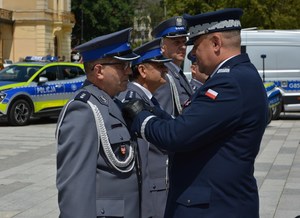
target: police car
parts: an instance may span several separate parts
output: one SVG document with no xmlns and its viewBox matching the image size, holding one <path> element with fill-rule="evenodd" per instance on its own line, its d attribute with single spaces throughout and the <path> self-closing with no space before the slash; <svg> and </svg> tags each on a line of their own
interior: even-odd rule
<svg viewBox="0 0 300 218">
<path fill-rule="evenodd" d="M 76 90 L 80 88 L 86 78 L 83 65 L 78 63 L 50 62 L 20 62 L 8 66 L 0 71 L 0 117 L 6 117 L 10 125 L 19 126 L 27 125 L 30 121 L 30 117 L 47 117 L 57 115 Z"/>
<path fill-rule="evenodd" d="M 281 111 L 282 101 L 282 95 L 279 89 L 275 84 L 274 82 L 265 82 L 264 84 L 267 94 L 269 105 L 269 116 L 268 123 L 270 123 L 272 119 L 278 119 Z"/>
</svg>

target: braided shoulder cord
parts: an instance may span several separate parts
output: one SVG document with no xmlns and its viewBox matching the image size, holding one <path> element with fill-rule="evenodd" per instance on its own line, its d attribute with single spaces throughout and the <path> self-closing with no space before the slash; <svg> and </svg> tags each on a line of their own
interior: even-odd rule
<svg viewBox="0 0 300 218">
<path fill-rule="evenodd" d="M 99 137 L 100 139 L 102 144 L 103 150 L 108 160 L 113 167 L 118 171 L 124 173 L 130 172 L 133 169 L 135 161 L 134 160 L 134 151 L 131 145 L 130 147 L 129 154 L 125 161 L 119 161 L 112 150 L 110 143 L 108 139 L 107 132 L 105 127 L 103 118 L 99 110 L 94 104 L 89 101 L 88 102 L 88 103 L 92 109 L 95 119 L 97 128 L 98 136 L 98 153 L 100 148 L 100 144 Z M 130 168 L 126 169 L 120 169 L 123 168 L 128 167 Z"/>
<path fill-rule="evenodd" d="M 179 97 L 178 91 L 173 78 L 170 75 L 166 74 L 168 76 L 170 83 L 171 91 L 173 98 L 174 98 L 176 107 L 179 114 L 183 113 L 182 112 L 182 108 Z"/>
</svg>

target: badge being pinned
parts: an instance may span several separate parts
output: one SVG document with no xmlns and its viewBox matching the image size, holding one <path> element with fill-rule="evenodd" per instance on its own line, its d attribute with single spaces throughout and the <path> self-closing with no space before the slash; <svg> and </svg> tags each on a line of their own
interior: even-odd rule
<svg viewBox="0 0 300 218">
<path fill-rule="evenodd" d="M 218 94 L 217 92 L 211 89 L 208 89 L 205 94 L 205 95 L 214 100 L 214 98 L 215 100 Z"/>
</svg>

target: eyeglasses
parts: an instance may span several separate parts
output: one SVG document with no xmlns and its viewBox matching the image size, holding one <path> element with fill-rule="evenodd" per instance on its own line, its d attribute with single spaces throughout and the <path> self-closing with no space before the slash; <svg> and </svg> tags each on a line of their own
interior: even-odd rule
<svg viewBox="0 0 300 218">
<path fill-rule="evenodd" d="M 104 63 L 98 63 L 93 66 L 92 70 L 94 70 L 95 66 L 99 64 L 102 65 L 121 65 L 121 69 L 125 71 L 129 68 L 131 68 L 132 64 L 132 63 L 128 61 L 123 61 L 125 62 L 120 62 Z"/>
</svg>

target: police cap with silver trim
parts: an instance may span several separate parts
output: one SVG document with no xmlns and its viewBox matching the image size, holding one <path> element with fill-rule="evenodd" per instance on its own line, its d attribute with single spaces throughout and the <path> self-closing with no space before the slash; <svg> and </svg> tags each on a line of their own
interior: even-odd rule
<svg viewBox="0 0 300 218">
<path fill-rule="evenodd" d="M 214 32 L 219 32 L 233 30 L 241 30 L 241 25 L 240 18 L 243 13 L 242 9 L 238 8 L 225 8 L 227 9 L 218 10 L 213 12 L 209 12 L 200 14 L 194 16 L 186 14 L 183 15 L 184 19 L 186 19 L 189 30 L 188 29 L 189 35 L 189 39 L 187 44 L 191 46 L 198 36 Z"/>
<path fill-rule="evenodd" d="M 134 53 L 138 54 L 140 57 L 132 62 L 132 65 L 137 65 L 146 62 L 169 62 L 173 59 L 168 59 L 163 56 L 161 50 L 161 38 L 158 38 L 142 45 L 134 50 Z"/>
<path fill-rule="evenodd" d="M 84 62 L 91 61 L 101 58 L 110 57 L 124 61 L 131 61 L 139 57 L 139 56 L 132 52 L 130 44 L 130 39 L 132 28 L 128 28 L 123 30 L 109 34 L 97 37 L 74 48 L 80 52 Z"/>
<path fill-rule="evenodd" d="M 162 22 L 155 27 L 151 33 L 152 36 L 156 38 L 161 37 L 166 37 L 171 38 L 178 37 L 187 36 L 187 24 L 185 20 L 182 16 L 175 16 L 177 17 L 173 17 Z"/>
</svg>

